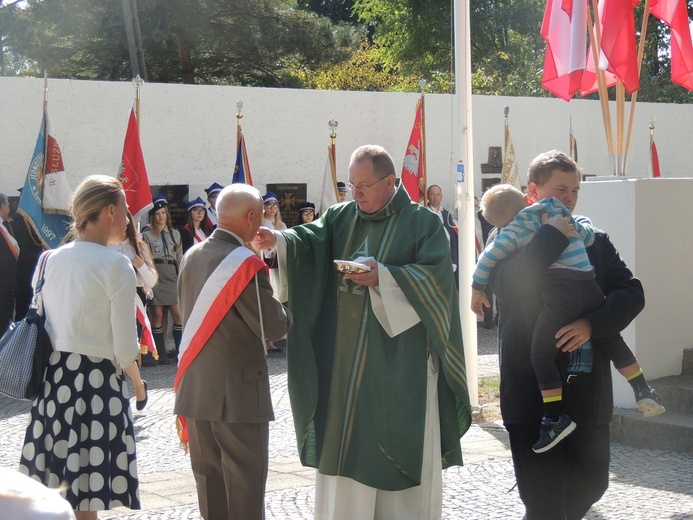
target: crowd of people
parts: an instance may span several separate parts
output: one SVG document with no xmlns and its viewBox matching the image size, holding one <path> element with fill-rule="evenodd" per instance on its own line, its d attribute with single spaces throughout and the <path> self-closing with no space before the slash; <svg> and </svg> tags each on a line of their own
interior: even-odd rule
<svg viewBox="0 0 693 520">
<path fill-rule="evenodd" d="M 62 493 L 79 519 L 95 519 L 98 511 L 120 506 L 139 509 L 135 433 L 124 373 L 132 379 L 138 411 L 147 405 L 147 387 L 136 364 L 179 363 L 173 389 L 181 441 L 189 450 L 202 519 L 262 519 L 268 466 L 269 421 L 274 420 L 266 356 L 286 337 L 288 382 L 299 457 L 303 465 L 316 468 L 315 518 L 332 520 L 383 519 L 414 520 L 442 518 L 442 469 L 463 463 L 460 441 L 471 423 L 459 305 L 459 282 L 473 284 L 471 308 L 488 328 L 498 323 L 502 415 L 509 437 L 518 488 L 529 520 L 579 520 L 608 488 L 610 423 L 612 407 L 610 359 L 632 385 L 639 410 L 649 417 L 666 411 L 620 334 L 644 307 L 644 291 L 603 231 L 593 228 L 588 219 L 573 216 L 581 178 L 578 165 L 559 151 L 541 154 L 529 165 L 527 195 L 504 185 L 490 190 L 482 197 L 476 236 L 478 261 L 473 280 L 459 280 L 457 222 L 443 205 L 440 185 L 428 186 L 426 206 L 413 203 L 398 181 L 392 156 L 381 146 L 364 145 L 351 154 L 347 182 L 339 184 L 340 195 L 350 192 L 354 200 L 338 202 L 317 215 L 313 202 L 299 205 L 300 224 L 289 229 L 282 220 L 277 195 L 243 184 L 213 185 L 187 204 L 187 222 L 180 230 L 173 227 L 167 198 L 155 196 L 148 225 L 138 234 L 120 182 L 108 176 L 89 176 L 73 192 L 71 242 L 42 254 L 45 265 L 43 296 L 47 330 L 54 346 L 40 396 L 33 401 L 19 471 L 52 488 L 64 483 Z M 7 305 L 7 294 L 21 293 L 19 267 L 23 246 L 7 224 L 8 199 L 0 193 L 0 249 L 5 285 L 0 285 L 0 328 L 21 316 L 20 300 Z M 135 317 L 148 306 L 155 349 L 139 347 L 145 323 Z M 175 347 L 166 351 L 165 333 L 170 312 Z"/>
</svg>

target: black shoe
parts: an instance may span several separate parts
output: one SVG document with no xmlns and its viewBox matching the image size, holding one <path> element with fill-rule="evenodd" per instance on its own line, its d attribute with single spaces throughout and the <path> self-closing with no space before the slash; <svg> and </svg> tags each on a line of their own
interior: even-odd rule
<svg viewBox="0 0 693 520">
<path fill-rule="evenodd" d="M 160 351 L 159 354 L 158 364 L 161 365 L 167 365 L 171 364 L 171 361 L 165 351 Z"/>
<path fill-rule="evenodd" d="M 574 431 L 576 427 L 576 423 L 570 419 L 564 411 L 555 422 L 551 421 L 549 417 L 543 416 L 541 423 L 539 440 L 533 445 L 532 450 L 536 453 L 543 453 L 553 448 Z"/>
<path fill-rule="evenodd" d="M 139 411 L 143 410 L 146 406 L 148 401 L 148 386 L 147 382 L 143 380 L 142 382 L 145 390 L 145 398 L 142 400 L 136 400 L 136 409 Z"/>
<path fill-rule="evenodd" d="M 157 361 L 158 360 L 154 359 L 152 352 L 148 352 L 147 354 L 143 354 L 141 357 L 141 366 L 146 367 L 150 367 L 157 366 Z"/>
</svg>

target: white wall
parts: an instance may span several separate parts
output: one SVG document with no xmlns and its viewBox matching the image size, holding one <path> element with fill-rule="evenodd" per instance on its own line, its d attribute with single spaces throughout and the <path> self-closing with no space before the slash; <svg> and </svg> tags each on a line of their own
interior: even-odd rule
<svg viewBox="0 0 693 520">
<path fill-rule="evenodd" d="M 144 84 L 141 96 L 141 139 L 151 184 L 190 183 L 193 197 L 213 181 L 230 182 L 235 158 L 236 100 L 244 100 L 243 127 L 255 184 L 262 190 L 267 182 L 307 182 L 309 200 L 319 199 L 326 158 L 329 118 L 338 120 L 337 163 L 339 179 L 346 180 L 349 153 L 359 145 L 370 142 L 384 145 L 400 165 L 411 130 L 417 94 L 296 90 L 197 85 Z M 487 161 L 489 146 L 503 146 L 503 106 L 510 106 L 510 128 L 523 179 L 529 161 L 538 153 L 554 148 L 567 150 L 570 116 L 578 143 L 580 163 L 585 173 L 608 174 L 608 158 L 598 101 L 572 100 L 569 104 L 558 99 L 473 96 L 473 140 L 477 189 L 481 184 L 480 163 Z M 134 94 L 132 83 L 49 80 L 49 111 L 72 185 L 90 173 L 115 173 L 119 164 L 127 119 Z M 34 78 L 0 78 L 0 190 L 12 193 L 23 184 L 41 120 L 43 80 Z M 656 134 L 663 177 L 690 176 L 693 105 L 638 104 L 629 162 L 629 176 L 641 177 L 647 174 L 649 128 L 649 115 L 657 116 Z M 457 159 L 453 95 L 426 95 L 428 182 L 442 185 L 445 194 L 444 205 L 452 206 Z"/>
<path fill-rule="evenodd" d="M 363 143 L 377 143 L 386 147 L 400 165 L 412 126 L 417 94 L 320 91 L 191 85 L 145 84 L 141 93 L 141 139 L 151 184 L 190 184 L 192 197 L 205 194 L 201 190 L 213 182 L 230 183 L 235 160 L 236 100 L 244 101 L 243 127 L 255 185 L 262 191 L 266 183 L 307 182 L 309 200 L 318 201 L 325 167 L 329 119 L 338 119 L 337 156 L 338 178 L 346 181 L 349 152 Z M 690 301 L 693 290 L 693 245 L 688 227 L 693 185 L 690 179 L 674 179 L 692 176 L 693 105 L 638 104 L 629 160 L 629 177 L 645 177 L 649 158 L 649 117 L 654 114 L 662 175 L 671 179 L 584 183 L 578 211 L 593 217 L 595 224 L 608 230 L 624 259 L 646 286 L 646 310 L 624 334 L 651 378 L 680 372 L 681 349 L 691 346 L 693 336 Z M 523 181 L 528 162 L 539 153 L 554 148 L 567 150 L 570 116 L 579 148 L 579 161 L 585 174 L 609 175 L 609 161 L 598 101 L 474 96 L 472 102 L 475 181 L 477 192 L 481 184 L 480 164 L 487 161 L 489 146 L 504 146 L 503 106 L 510 106 L 510 128 Z M 72 186 L 91 173 L 116 174 L 135 87 L 128 83 L 49 80 L 49 111 Z M 43 79 L 0 78 L 0 190 L 12 195 L 23 184 L 40 125 L 43 94 Z M 449 95 L 426 95 L 426 121 L 429 182 L 443 186 L 444 206 L 454 206 L 457 135 L 454 97 Z M 628 405 L 629 393 L 617 377 L 617 403 Z"/>
<path fill-rule="evenodd" d="M 582 184 L 579 203 L 574 213 L 588 215 L 596 226 L 606 230 L 622 258 L 644 285 L 646 299 L 645 309 L 624 333 L 624 338 L 636 355 L 648 379 L 681 373 L 682 349 L 693 347 L 693 321 L 691 317 L 691 295 L 693 291 L 693 242 L 690 230 L 690 206 L 693 199 L 693 179 L 636 179 L 587 182 Z M 633 406 L 634 400 L 630 387 L 620 375 L 614 372 L 615 401 L 618 406 Z"/>
</svg>

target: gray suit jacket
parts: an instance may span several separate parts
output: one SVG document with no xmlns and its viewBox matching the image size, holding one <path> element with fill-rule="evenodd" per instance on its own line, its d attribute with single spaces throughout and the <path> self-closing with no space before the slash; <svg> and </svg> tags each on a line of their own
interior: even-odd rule
<svg viewBox="0 0 693 520">
<path fill-rule="evenodd" d="M 255 280 L 248 284 L 201 351 L 182 377 L 177 391 L 174 410 L 177 415 L 203 420 L 237 423 L 254 423 L 267 422 L 274 419 L 270 393 L 268 370 L 262 342 Z M 209 238 L 189 250 L 182 261 L 178 282 L 178 296 L 181 316 L 184 328 L 191 313 L 196 300 L 209 276 L 229 253 L 241 245 L 236 239 L 218 228 Z M 272 289 L 266 272 L 262 270 L 257 274 L 266 338 L 272 340 L 278 339 L 285 335 L 292 323 L 291 313 L 272 296 Z"/>
</svg>

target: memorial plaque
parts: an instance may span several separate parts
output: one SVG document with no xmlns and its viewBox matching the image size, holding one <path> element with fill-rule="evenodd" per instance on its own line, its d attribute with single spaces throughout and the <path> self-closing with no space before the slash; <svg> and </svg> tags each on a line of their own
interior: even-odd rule
<svg viewBox="0 0 693 520">
<path fill-rule="evenodd" d="M 163 194 L 166 198 L 169 204 L 169 210 L 171 214 L 172 226 L 178 228 L 185 226 L 187 223 L 187 211 L 186 204 L 188 200 L 189 189 L 189 185 L 151 185 L 152 198 L 159 193 Z"/>
<path fill-rule="evenodd" d="M 306 202 L 307 192 L 307 184 L 303 183 L 279 183 L 277 184 L 267 184 L 267 191 L 272 192 L 277 196 L 279 204 L 279 208 L 283 222 L 290 228 L 301 223 L 297 210 L 298 206 L 302 203 Z"/>
</svg>

